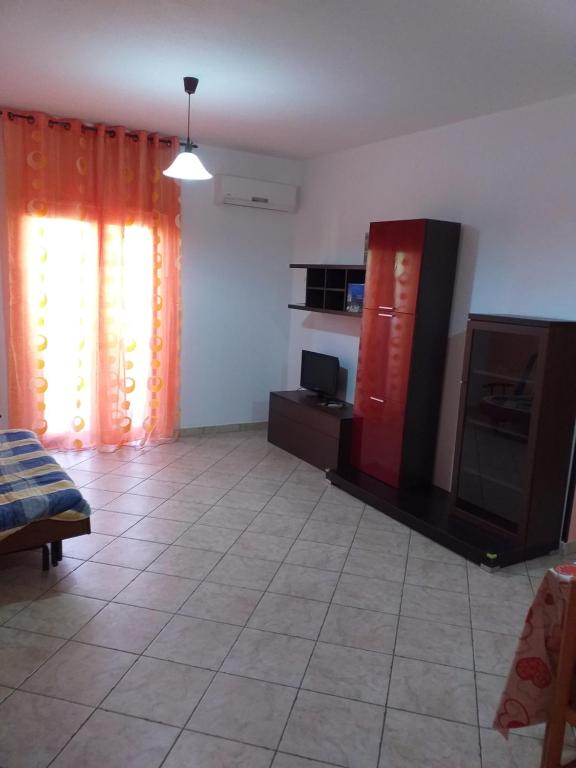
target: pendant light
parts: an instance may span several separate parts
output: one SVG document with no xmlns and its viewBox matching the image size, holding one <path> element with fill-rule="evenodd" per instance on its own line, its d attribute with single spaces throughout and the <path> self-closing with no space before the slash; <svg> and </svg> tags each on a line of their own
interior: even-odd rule
<svg viewBox="0 0 576 768">
<path fill-rule="evenodd" d="M 170 166 L 162 172 L 164 175 L 172 178 L 183 180 L 206 180 L 212 178 L 212 174 L 207 171 L 199 158 L 192 152 L 198 146 L 190 140 L 190 96 L 195 93 L 198 83 L 198 78 L 188 76 L 184 78 L 184 87 L 185 91 L 188 95 L 188 121 L 187 138 L 184 150 L 178 154 Z"/>
</svg>

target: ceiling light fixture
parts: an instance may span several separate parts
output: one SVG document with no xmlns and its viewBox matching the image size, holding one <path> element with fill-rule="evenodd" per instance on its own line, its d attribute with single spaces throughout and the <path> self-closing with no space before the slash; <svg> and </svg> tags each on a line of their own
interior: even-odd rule
<svg viewBox="0 0 576 768">
<path fill-rule="evenodd" d="M 184 78 L 184 87 L 185 91 L 188 95 L 188 119 L 187 138 L 184 150 L 180 152 L 169 167 L 163 171 L 163 175 L 173 178 L 183 180 L 206 180 L 213 177 L 206 169 L 199 158 L 192 152 L 198 146 L 190 140 L 190 96 L 195 93 L 198 83 L 198 78 L 189 76 Z"/>
</svg>

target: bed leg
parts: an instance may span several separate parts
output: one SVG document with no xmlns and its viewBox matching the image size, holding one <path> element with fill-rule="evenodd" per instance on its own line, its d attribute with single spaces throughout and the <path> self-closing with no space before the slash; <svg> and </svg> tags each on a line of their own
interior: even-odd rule
<svg viewBox="0 0 576 768">
<path fill-rule="evenodd" d="M 47 544 L 43 544 L 41 550 L 42 548 L 42 571 L 49 571 L 50 567 L 50 552 L 49 548 Z"/>
<path fill-rule="evenodd" d="M 59 562 L 62 561 L 63 557 L 63 547 L 62 540 L 58 541 L 58 560 Z"/>
<path fill-rule="evenodd" d="M 51 542 L 50 546 L 51 560 L 51 564 L 53 567 L 57 566 L 59 561 L 58 556 L 58 549 L 57 542 Z"/>
</svg>

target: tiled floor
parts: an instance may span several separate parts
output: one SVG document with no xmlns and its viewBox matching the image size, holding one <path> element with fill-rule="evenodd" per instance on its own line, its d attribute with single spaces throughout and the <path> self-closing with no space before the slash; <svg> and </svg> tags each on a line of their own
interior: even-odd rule
<svg viewBox="0 0 576 768">
<path fill-rule="evenodd" d="M 58 455 L 95 509 L 92 535 L 64 543 L 65 560 L 48 574 L 42 573 L 37 551 L 0 560 L 0 766 L 4 768 L 160 768 L 413 768 L 536 768 L 539 762 L 541 727 L 506 740 L 489 728 L 526 608 L 551 557 L 490 575 L 329 485 L 321 472 L 268 444 L 262 432 L 233 432 L 193 438 L 144 451 L 127 448 L 112 454 L 62 454 Z"/>
</svg>

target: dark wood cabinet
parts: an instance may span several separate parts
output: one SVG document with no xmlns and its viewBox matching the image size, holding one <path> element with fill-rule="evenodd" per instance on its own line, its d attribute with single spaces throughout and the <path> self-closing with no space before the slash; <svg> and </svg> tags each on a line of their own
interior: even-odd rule
<svg viewBox="0 0 576 768">
<path fill-rule="evenodd" d="M 362 312 L 357 303 L 352 304 L 357 308 L 352 310 L 348 302 L 348 295 L 350 286 L 364 286 L 366 274 L 365 265 L 290 264 L 291 269 L 306 269 L 306 277 L 305 300 L 304 304 L 288 304 L 289 308 L 317 312 L 346 315 L 360 317 Z"/>
<path fill-rule="evenodd" d="M 346 402 L 340 407 L 329 407 L 318 397 L 306 391 L 291 391 L 271 392 L 269 404 L 268 439 L 270 442 L 315 466 L 323 470 L 335 468 L 349 454 L 352 419 L 352 406 Z"/>
<path fill-rule="evenodd" d="M 447 337 L 461 225 L 455 223 L 420 219 L 416 220 L 372 223 L 370 227 L 364 306 L 357 373 L 352 440 L 351 464 L 360 471 L 395 487 L 430 484 L 432 477 L 438 418 L 443 379 Z"/>
<path fill-rule="evenodd" d="M 576 413 L 576 323 L 521 317 L 470 315 L 467 333 L 452 490 L 454 513 L 481 527 L 516 540 L 519 546 L 553 548 L 559 543 L 569 497 L 574 446 L 574 425 Z"/>
</svg>

